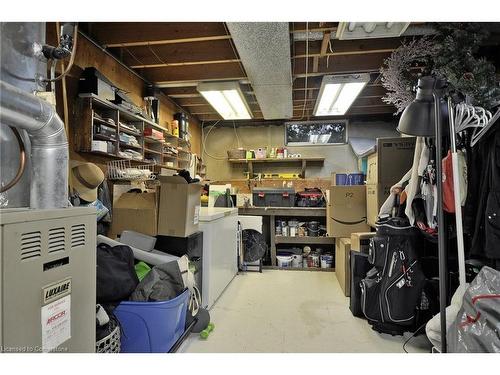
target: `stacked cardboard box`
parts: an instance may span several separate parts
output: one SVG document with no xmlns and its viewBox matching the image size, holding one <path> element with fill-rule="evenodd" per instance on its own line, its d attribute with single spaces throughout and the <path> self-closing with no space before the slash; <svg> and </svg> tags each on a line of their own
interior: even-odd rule
<svg viewBox="0 0 500 375">
<path fill-rule="evenodd" d="M 391 186 L 397 182 L 412 168 L 416 137 L 400 137 L 396 138 L 377 138 L 377 152 L 368 156 L 367 167 L 367 182 L 366 191 L 367 213 L 367 221 L 369 225 L 375 226 L 379 211 L 382 205 L 389 196 Z"/>
</svg>

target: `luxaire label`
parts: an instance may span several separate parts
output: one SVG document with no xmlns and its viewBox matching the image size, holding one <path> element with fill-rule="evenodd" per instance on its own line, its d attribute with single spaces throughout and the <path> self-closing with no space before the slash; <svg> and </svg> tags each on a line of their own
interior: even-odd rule
<svg viewBox="0 0 500 375">
<path fill-rule="evenodd" d="M 43 300 L 43 306 L 59 298 L 71 293 L 71 277 L 63 280 L 44 288 L 42 291 L 43 295 L 42 294 Z"/>
</svg>

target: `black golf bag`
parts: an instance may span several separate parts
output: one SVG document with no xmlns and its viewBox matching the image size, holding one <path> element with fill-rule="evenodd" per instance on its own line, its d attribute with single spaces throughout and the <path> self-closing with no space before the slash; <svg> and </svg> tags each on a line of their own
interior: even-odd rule
<svg viewBox="0 0 500 375">
<path fill-rule="evenodd" d="M 411 226 L 407 218 L 388 218 L 383 222 L 379 222 L 377 228 L 377 235 L 371 239 L 368 260 L 373 267 L 361 281 L 361 305 L 363 313 L 375 331 L 396 335 L 400 335 L 407 331 L 415 330 L 415 320 L 416 312 L 420 305 L 425 279 L 418 257 L 417 250 L 419 233 L 417 228 Z"/>
</svg>

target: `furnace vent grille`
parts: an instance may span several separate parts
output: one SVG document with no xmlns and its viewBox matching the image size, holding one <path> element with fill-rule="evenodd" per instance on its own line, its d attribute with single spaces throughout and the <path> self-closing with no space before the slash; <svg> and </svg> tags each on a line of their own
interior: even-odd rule
<svg viewBox="0 0 500 375">
<path fill-rule="evenodd" d="M 51 253 L 65 250 L 65 228 L 63 227 L 59 227 L 57 228 L 53 228 L 49 230 L 49 235 L 48 252 Z"/>
<path fill-rule="evenodd" d="M 40 257 L 41 255 L 41 234 L 40 230 L 35 232 L 22 233 L 21 238 L 21 260 L 26 260 L 31 258 Z"/>
<path fill-rule="evenodd" d="M 71 228 L 71 247 L 73 248 L 81 246 L 84 246 L 86 242 L 86 229 L 85 224 L 76 224 L 78 225 L 73 225 Z"/>
</svg>

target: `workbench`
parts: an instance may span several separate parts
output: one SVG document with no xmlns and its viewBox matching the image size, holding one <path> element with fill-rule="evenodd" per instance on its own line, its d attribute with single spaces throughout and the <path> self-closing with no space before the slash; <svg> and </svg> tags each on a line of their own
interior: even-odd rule
<svg viewBox="0 0 500 375">
<path fill-rule="evenodd" d="M 305 245 L 312 244 L 335 245 L 335 238 L 331 237 L 316 237 L 308 236 L 304 237 L 296 236 L 292 237 L 288 236 L 276 236 L 276 217 L 305 218 L 326 218 L 326 207 L 249 207 L 247 208 L 241 207 L 237 209 L 239 215 L 258 216 L 264 216 L 268 221 L 269 229 L 270 247 L 271 263 L 273 268 L 276 266 L 277 244 L 290 244 Z"/>
</svg>

